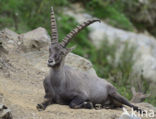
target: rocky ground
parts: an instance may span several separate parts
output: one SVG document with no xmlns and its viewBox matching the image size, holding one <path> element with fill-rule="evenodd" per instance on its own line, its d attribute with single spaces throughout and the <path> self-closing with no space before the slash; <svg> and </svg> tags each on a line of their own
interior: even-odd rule
<svg viewBox="0 0 156 119">
<path fill-rule="evenodd" d="M 6 50 L 6 52 L 0 52 L 0 94 L 3 99 L 0 100 L 3 104 L 10 108 L 14 119 L 68 119 L 72 118 L 77 119 L 118 119 L 123 112 L 122 109 L 114 109 L 116 110 L 104 109 L 99 110 L 91 109 L 92 110 L 84 109 L 71 109 L 67 106 L 59 105 L 53 105 L 49 106 L 46 110 L 41 112 L 37 111 L 36 106 L 39 103 L 43 100 L 44 92 L 43 85 L 42 87 L 42 82 L 44 78 L 48 71 L 47 64 L 48 54 L 48 50 L 49 38 L 43 28 L 36 29 L 40 35 L 35 36 L 35 31 L 30 32 L 26 35 L 19 35 L 7 29 L 0 34 L 1 49 L 4 49 L 0 51 Z M 73 54 L 69 54 L 67 58 L 66 63 L 74 67 L 82 69 L 87 71 L 90 73 L 95 73 L 96 74 L 90 62 L 83 58 Z M 144 103 L 139 103 L 138 106 L 144 109 L 151 110 L 156 110 L 152 105 Z M 145 116 L 141 119 L 148 119 L 150 118 Z M 131 110 L 127 106 L 126 109 Z M 42 45 L 46 43 L 48 45 Z M 155 117 L 151 119 L 156 119 Z"/>
</svg>

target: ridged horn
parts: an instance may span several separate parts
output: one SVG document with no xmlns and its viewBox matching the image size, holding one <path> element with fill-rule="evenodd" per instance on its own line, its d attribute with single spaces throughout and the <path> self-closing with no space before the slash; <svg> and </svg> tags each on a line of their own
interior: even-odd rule
<svg viewBox="0 0 156 119">
<path fill-rule="evenodd" d="M 92 19 L 94 20 L 89 20 L 79 25 L 68 34 L 67 35 L 62 41 L 61 44 L 63 47 L 66 47 L 67 45 L 71 40 L 74 36 L 75 36 L 82 30 L 89 25 L 93 23 L 98 21 L 99 22 L 101 21 L 98 19 Z"/>
<path fill-rule="evenodd" d="M 51 7 L 51 34 L 52 42 L 58 42 L 58 34 L 56 22 L 54 12 L 53 7 Z"/>
</svg>

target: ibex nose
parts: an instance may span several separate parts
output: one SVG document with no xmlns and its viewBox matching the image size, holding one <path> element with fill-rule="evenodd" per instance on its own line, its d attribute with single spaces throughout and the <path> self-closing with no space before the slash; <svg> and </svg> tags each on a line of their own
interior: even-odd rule
<svg viewBox="0 0 156 119">
<path fill-rule="evenodd" d="M 48 62 L 48 66 L 54 66 L 55 64 L 55 60 L 53 59 L 49 59 Z"/>
<path fill-rule="evenodd" d="M 48 63 L 52 63 L 54 60 L 55 59 L 50 59 L 49 58 Z"/>
</svg>

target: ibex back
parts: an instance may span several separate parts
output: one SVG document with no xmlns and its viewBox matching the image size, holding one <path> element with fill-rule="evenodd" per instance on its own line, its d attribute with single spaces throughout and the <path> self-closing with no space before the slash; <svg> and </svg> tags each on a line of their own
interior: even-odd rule
<svg viewBox="0 0 156 119">
<path fill-rule="evenodd" d="M 72 51 L 73 48 L 66 48 L 67 44 L 71 41 L 71 39 L 83 29 L 90 24 L 101 20 L 96 19 L 90 20 L 89 20 L 79 25 L 74 29 L 59 43 L 58 40 L 58 34 L 54 13 L 53 8 L 51 8 L 51 31 L 52 41 L 49 50 L 49 56 L 48 65 L 50 68 L 50 72 L 43 82 L 45 90 L 45 99 L 42 103 L 37 105 L 37 109 L 40 110 L 45 110 L 48 105 L 56 103 L 57 104 L 64 104 L 68 105 L 72 108 L 91 108 L 95 107 L 96 104 L 100 104 L 104 107 L 110 108 L 121 107 L 122 105 L 123 104 L 133 108 L 135 110 L 139 110 L 137 106 L 132 105 L 129 101 L 120 95 L 116 90 L 114 86 L 105 80 L 95 75 L 88 74 L 87 72 L 81 71 L 76 70 L 70 67 L 65 65 L 64 62 L 65 57 L 68 53 Z"/>
</svg>

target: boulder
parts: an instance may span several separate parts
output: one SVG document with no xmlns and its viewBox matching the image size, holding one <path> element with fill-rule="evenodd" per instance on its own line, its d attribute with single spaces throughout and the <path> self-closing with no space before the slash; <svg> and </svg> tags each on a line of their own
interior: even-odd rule
<svg viewBox="0 0 156 119">
<path fill-rule="evenodd" d="M 37 28 L 29 32 L 21 34 L 18 34 L 6 28 L 4 30 L 0 31 L 0 46 L 2 46 L 8 51 L 12 51 L 10 52 L 17 50 L 15 51 L 19 50 L 19 51 L 21 50 L 25 52 L 28 52 L 34 50 L 41 50 L 41 49 L 46 47 L 49 46 L 50 41 L 50 37 L 48 36 L 47 32 L 44 28 L 40 27 L 38 28 Z"/>
<path fill-rule="evenodd" d="M 66 58 L 65 61 L 66 64 L 77 69 L 81 70 L 86 71 L 91 74 L 94 75 L 96 75 L 96 72 L 93 67 L 92 63 L 88 60 L 82 57 L 72 53 L 69 53 Z"/>
<path fill-rule="evenodd" d="M 3 103 L 4 101 L 3 96 L 4 95 L 0 93 L 0 119 L 14 119 L 12 117 L 11 110 L 6 107 Z"/>
<path fill-rule="evenodd" d="M 6 52 L 12 51 L 16 49 L 17 49 L 18 45 L 18 36 L 20 36 L 16 33 L 6 28 L 1 31 L 0 32 L 0 48 L 4 50 Z"/>
<path fill-rule="evenodd" d="M 6 105 L 0 104 L 0 105 L 0 119 L 13 119 L 11 112 L 12 111 L 5 106 Z"/>
<path fill-rule="evenodd" d="M 20 44 L 22 44 L 22 49 L 26 52 L 34 50 L 38 49 L 36 50 L 41 50 L 41 49 L 46 47 L 49 46 L 50 40 L 50 38 L 47 32 L 44 28 L 40 27 L 38 28 L 37 28 L 33 30 L 26 33 L 21 34 L 20 33 L 19 38 L 21 42 Z"/>
</svg>

